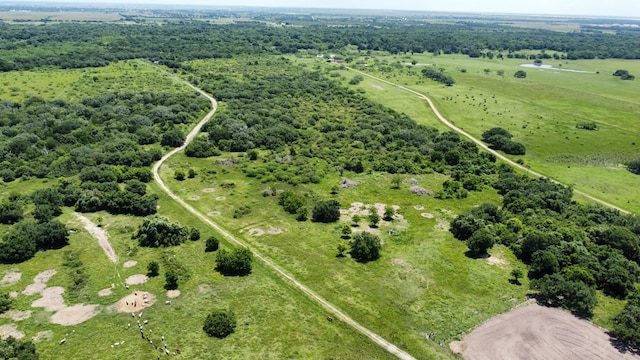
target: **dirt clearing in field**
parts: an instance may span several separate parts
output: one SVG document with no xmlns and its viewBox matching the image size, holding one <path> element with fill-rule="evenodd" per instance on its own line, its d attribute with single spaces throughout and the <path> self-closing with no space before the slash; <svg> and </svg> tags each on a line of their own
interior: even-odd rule
<svg viewBox="0 0 640 360">
<path fill-rule="evenodd" d="M 50 287 L 52 288 L 47 288 L 41 291 L 42 297 L 32 302 L 31 307 L 41 307 L 48 311 L 57 311 L 66 308 L 64 300 L 62 296 L 65 290 L 61 287 Z"/>
<path fill-rule="evenodd" d="M 18 330 L 16 325 L 14 324 L 6 324 L 0 326 L 0 338 L 5 339 L 9 337 L 13 337 L 16 339 L 21 339 L 25 336 L 24 332 L 22 332 Z"/>
<path fill-rule="evenodd" d="M 6 273 L 0 282 L 0 285 L 11 285 L 16 283 L 21 279 L 22 275 L 22 273 L 14 271 L 13 271 Z"/>
<path fill-rule="evenodd" d="M 135 266 L 136 264 L 137 266 L 137 261 L 133 260 L 128 260 L 130 261 L 126 261 L 123 265 L 124 268 L 130 268 Z"/>
<path fill-rule="evenodd" d="M 27 319 L 32 316 L 32 312 L 30 311 L 10 310 L 0 315 L 0 317 L 7 318 L 8 318 L 14 321 L 22 321 Z"/>
<path fill-rule="evenodd" d="M 174 299 L 172 298 L 177 298 L 180 294 L 181 293 L 180 290 L 168 290 L 166 296 L 169 298 Z"/>
<path fill-rule="evenodd" d="M 249 229 L 248 233 L 250 236 L 254 236 L 256 237 L 264 235 L 264 230 L 259 228 L 251 228 L 253 229 Z"/>
<path fill-rule="evenodd" d="M 137 313 L 141 310 L 154 304 L 156 299 L 155 295 L 147 292 L 140 291 L 136 291 L 128 295 L 123 298 L 116 303 L 116 310 L 119 312 L 133 313 Z"/>
<path fill-rule="evenodd" d="M 103 297 L 111 295 L 113 293 L 113 289 L 111 288 L 105 288 L 107 289 L 103 289 L 98 292 L 98 296 Z"/>
<path fill-rule="evenodd" d="M 208 212 L 207 215 L 210 216 L 214 217 L 215 216 L 220 216 L 221 214 L 221 212 L 219 211 L 210 211 L 212 212 Z"/>
<path fill-rule="evenodd" d="M 54 314 L 51 318 L 51 323 L 57 324 L 65 326 L 70 326 L 79 324 L 88 320 L 97 315 L 97 305 L 89 305 L 80 304 L 69 307 L 65 307 Z"/>
<path fill-rule="evenodd" d="M 148 277 L 146 275 L 142 274 L 136 274 L 128 277 L 124 282 L 128 285 L 136 285 L 145 283 L 148 281 Z"/>
<path fill-rule="evenodd" d="M 41 331 L 37 333 L 32 337 L 32 341 L 35 343 L 52 340 L 54 336 L 54 335 L 53 331 L 49 330 L 44 330 L 46 331 Z"/>
<path fill-rule="evenodd" d="M 452 350 L 462 350 L 463 357 L 468 360 L 490 359 L 529 360 L 550 360 L 573 359 L 588 360 L 639 359 L 634 354 L 621 352 L 612 345 L 611 339 L 604 331 L 586 320 L 582 320 L 565 311 L 553 308 L 547 308 L 535 304 L 518 308 L 489 320 L 465 337 L 463 342 L 451 344 Z"/>
<path fill-rule="evenodd" d="M 201 198 L 200 196 L 196 195 L 190 195 L 189 197 L 188 195 L 188 200 L 195 201 L 200 200 Z"/>
<path fill-rule="evenodd" d="M 219 196 L 214 199 L 217 201 L 222 201 L 226 200 L 226 197 L 224 196 Z"/>
<path fill-rule="evenodd" d="M 46 282 L 48 282 L 52 276 L 53 276 L 58 272 L 54 269 L 49 269 L 51 270 L 46 270 L 42 272 L 35 276 L 34 282 L 26 287 L 22 292 L 23 294 L 28 296 L 40 293 L 46 289 Z"/>
<path fill-rule="evenodd" d="M 74 214 L 78 220 L 80 220 L 89 234 L 95 238 L 98 242 L 107 256 L 112 262 L 116 263 L 118 259 L 116 254 L 108 239 L 108 235 L 103 229 L 99 227 L 86 217 L 76 212 Z"/>
</svg>

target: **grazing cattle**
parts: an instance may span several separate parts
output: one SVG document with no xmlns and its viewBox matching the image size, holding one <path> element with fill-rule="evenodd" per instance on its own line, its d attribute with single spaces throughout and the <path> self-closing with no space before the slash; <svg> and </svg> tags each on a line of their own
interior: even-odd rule
<svg viewBox="0 0 640 360">
<path fill-rule="evenodd" d="M 144 320 L 144 322 L 142 323 L 147 324 L 148 322 L 148 320 Z"/>
<path fill-rule="evenodd" d="M 60 346 L 61 345 L 64 344 L 66 341 L 66 337 L 62 339 L 59 341 Z"/>
<path fill-rule="evenodd" d="M 167 300 L 166 302 L 165 300 L 165 305 L 170 305 L 171 303 L 171 301 Z"/>
<path fill-rule="evenodd" d="M 331 322 L 334 320 L 333 317 L 329 316 L 328 315 L 327 319 L 330 323 Z"/>
</svg>

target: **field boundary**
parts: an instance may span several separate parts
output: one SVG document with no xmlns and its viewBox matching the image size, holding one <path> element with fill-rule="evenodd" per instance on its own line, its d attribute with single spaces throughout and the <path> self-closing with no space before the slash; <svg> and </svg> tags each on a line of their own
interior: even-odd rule
<svg viewBox="0 0 640 360">
<path fill-rule="evenodd" d="M 458 133 L 466 137 L 486 151 L 494 155 L 512 166 L 524 171 L 529 174 L 534 176 L 547 178 L 556 183 L 564 186 L 568 186 L 561 182 L 543 174 L 530 169 L 512 160 L 498 152 L 490 148 L 483 142 L 455 125 L 443 116 L 441 114 L 435 106 L 431 99 L 427 96 L 417 91 L 367 73 L 350 67 L 345 67 L 345 68 L 360 74 L 416 95 L 427 102 L 433 112 L 440 121 L 447 126 Z M 576 189 L 572 189 L 574 193 L 585 197 L 595 202 L 625 214 L 631 214 L 631 212 L 615 205 Z"/>
<path fill-rule="evenodd" d="M 414 357 L 374 332 L 365 327 L 350 317 L 345 313 L 300 282 L 277 265 L 254 250 L 250 249 L 254 257 L 260 261 L 306 295 L 310 299 L 337 318 L 343 321 L 363 335 L 382 347 L 390 353 L 403 360 L 416 360 Z M 231 234 L 219 225 L 187 203 L 180 197 L 171 191 L 163 181 L 159 174 L 159 170 L 163 163 L 172 156 L 185 148 L 195 137 L 199 132 L 203 125 L 209 121 L 215 113 L 217 109 L 217 101 L 210 95 L 185 80 L 180 78 L 161 69 L 177 81 L 182 83 L 190 87 L 204 96 L 211 102 L 212 109 L 188 134 L 183 145 L 174 149 L 162 157 L 159 161 L 154 164 L 152 171 L 155 180 L 163 191 L 172 199 L 192 214 L 217 231 L 229 241 L 237 245 L 244 247 L 249 248 L 244 242 Z"/>
</svg>

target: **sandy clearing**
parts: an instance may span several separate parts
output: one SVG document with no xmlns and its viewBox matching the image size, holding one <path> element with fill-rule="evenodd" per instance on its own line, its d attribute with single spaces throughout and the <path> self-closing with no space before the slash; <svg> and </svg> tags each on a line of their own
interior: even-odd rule
<svg viewBox="0 0 640 360">
<path fill-rule="evenodd" d="M 217 201 L 222 201 L 226 200 L 226 197 L 224 196 L 219 196 L 214 199 Z"/>
<path fill-rule="evenodd" d="M 281 234 L 283 231 L 282 229 L 278 228 L 271 227 L 267 230 L 268 234 L 275 235 Z"/>
<path fill-rule="evenodd" d="M 124 282 L 128 285 L 136 285 L 145 283 L 148 281 L 148 277 L 146 275 L 142 274 L 136 274 L 128 277 Z"/>
<path fill-rule="evenodd" d="M 256 237 L 264 235 L 265 231 L 263 229 L 257 228 L 251 228 L 253 229 L 249 229 L 248 233 L 250 236 L 254 236 Z"/>
<path fill-rule="evenodd" d="M 436 224 L 434 228 L 437 230 L 444 231 L 449 231 L 450 225 L 451 224 L 447 221 L 443 219 L 439 218 L 436 219 Z"/>
<path fill-rule="evenodd" d="M 137 261 L 133 260 L 128 260 L 130 261 L 126 261 L 123 265 L 124 268 L 130 268 L 135 266 L 136 264 L 137 266 Z"/>
<path fill-rule="evenodd" d="M 46 284 L 37 282 L 39 283 L 33 283 L 27 286 L 21 293 L 28 296 L 40 293 L 45 289 L 46 289 Z"/>
<path fill-rule="evenodd" d="M 119 260 L 115 252 L 108 239 L 108 236 L 106 232 L 80 213 L 74 212 L 74 215 L 83 223 L 84 227 L 90 235 L 94 237 L 98 242 L 107 256 L 112 262 L 116 263 Z"/>
<path fill-rule="evenodd" d="M 425 218 L 431 219 L 435 217 L 434 216 L 432 213 L 421 213 L 421 216 Z"/>
<path fill-rule="evenodd" d="M 424 206 L 420 205 L 417 205 L 413 206 L 415 210 L 422 211 L 420 210 L 424 210 Z"/>
<path fill-rule="evenodd" d="M 181 294 L 180 290 L 168 290 L 166 294 L 167 298 L 174 299 L 172 298 L 176 298 Z"/>
<path fill-rule="evenodd" d="M 205 193 L 212 193 L 216 191 L 216 189 L 214 188 L 206 188 L 202 189 L 202 192 Z"/>
<path fill-rule="evenodd" d="M 189 195 L 187 199 L 192 201 L 196 201 L 201 199 L 201 197 L 197 195 Z"/>
<path fill-rule="evenodd" d="M 22 339 L 25 335 L 25 333 L 18 330 L 16 324 L 6 324 L 0 326 L 0 338 L 5 339 L 9 337 L 13 337 L 16 339 Z"/>
<path fill-rule="evenodd" d="M 54 335 L 53 331 L 49 330 L 44 330 L 46 331 L 41 331 L 37 333 L 32 337 L 32 341 L 35 343 L 46 341 L 49 341 L 53 339 Z"/>
<path fill-rule="evenodd" d="M 31 317 L 32 313 L 30 310 L 24 311 L 14 309 L 6 312 L 1 315 L 0 316 L 0 317 L 4 318 L 8 318 L 14 321 L 22 321 L 27 319 Z"/>
<path fill-rule="evenodd" d="M 64 288 L 60 287 L 53 287 L 44 289 L 41 293 L 42 297 L 32 302 L 31 307 L 41 307 L 48 311 L 56 311 L 61 310 L 67 307 L 62 296 L 65 290 Z"/>
<path fill-rule="evenodd" d="M 41 272 L 34 277 L 34 282 L 43 283 L 45 283 L 49 281 L 57 272 L 58 271 L 54 269 L 50 269 Z"/>
<path fill-rule="evenodd" d="M 508 261 L 506 259 L 502 258 L 499 256 L 492 256 L 494 255 L 487 257 L 487 263 L 490 265 L 507 265 L 508 263 Z"/>
<path fill-rule="evenodd" d="M 18 297 L 19 293 L 15 291 L 13 291 L 9 293 L 9 297 L 12 299 L 14 299 Z"/>
<path fill-rule="evenodd" d="M 210 216 L 220 216 L 221 214 L 221 212 L 219 211 L 210 211 L 212 212 L 208 212 L 207 215 Z"/>
<path fill-rule="evenodd" d="M 120 312 L 131 313 L 138 312 L 143 309 L 151 306 L 155 303 L 156 299 L 155 295 L 147 292 L 140 291 L 136 291 L 119 300 L 115 305 L 117 311 Z"/>
<path fill-rule="evenodd" d="M 62 309 L 53 314 L 50 320 L 52 324 L 57 324 L 65 326 L 71 326 L 79 324 L 88 320 L 97 315 L 98 313 L 97 309 L 98 305 L 90 305 L 78 304 L 73 306 Z"/>
<path fill-rule="evenodd" d="M 103 289 L 99 291 L 98 292 L 98 296 L 102 297 L 106 297 L 107 296 L 112 295 L 113 291 L 113 289 L 111 288 L 105 288 L 107 289 Z"/>
<path fill-rule="evenodd" d="M 611 343 L 611 338 L 600 328 L 585 320 L 580 319 L 561 309 L 543 307 L 536 304 L 521 307 L 493 318 L 487 321 L 464 338 L 464 344 L 458 347 L 463 349 L 463 357 L 468 360 L 492 359 L 527 360 L 550 360 L 573 359 L 588 360 L 639 359 L 635 355 L 618 351 Z"/>
<path fill-rule="evenodd" d="M 0 285 L 11 285 L 17 283 L 21 278 L 23 273 L 15 271 L 11 271 L 11 272 L 6 273 L 0 281 Z"/>
</svg>

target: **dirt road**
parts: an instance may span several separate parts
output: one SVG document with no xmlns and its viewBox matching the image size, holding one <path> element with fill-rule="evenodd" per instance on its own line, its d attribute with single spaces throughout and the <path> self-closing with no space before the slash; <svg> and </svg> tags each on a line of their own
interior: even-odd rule
<svg viewBox="0 0 640 360">
<path fill-rule="evenodd" d="M 80 220 L 83 224 L 85 229 L 97 240 L 99 244 L 102 248 L 107 256 L 112 262 L 117 263 L 118 258 L 115 252 L 108 239 L 106 232 L 80 213 L 74 212 L 74 214 L 78 220 Z"/>
<path fill-rule="evenodd" d="M 253 256 L 301 291 L 327 311 L 332 313 L 332 317 L 342 320 L 373 341 L 384 348 L 390 353 L 403 360 L 415 360 L 415 358 L 357 322 L 333 305 L 294 278 L 277 265 L 252 249 Z M 183 145 L 171 151 L 165 155 L 154 165 L 153 170 L 154 179 L 165 193 L 178 203 L 188 211 L 216 230 L 228 240 L 240 246 L 249 248 L 246 244 L 228 232 L 216 223 L 187 203 L 168 188 L 159 175 L 159 170 L 163 163 L 169 158 L 186 147 L 198 133 L 203 125 L 211 119 L 217 109 L 217 103 L 215 99 L 200 89 L 185 81 L 184 80 L 172 75 L 174 79 L 187 85 L 209 99 L 212 105 L 212 109 L 193 129 L 187 136 Z"/>
<path fill-rule="evenodd" d="M 453 130 L 471 140 L 484 150 L 493 154 L 497 157 L 513 166 L 526 172 L 536 177 L 545 177 L 558 184 L 566 185 L 556 180 L 550 178 L 544 175 L 519 164 L 494 150 L 490 148 L 481 141 L 453 124 L 449 120 L 442 116 L 429 97 L 416 91 L 369 74 L 347 66 L 347 69 L 368 77 L 411 93 L 421 98 L 427 102 L 434 113 L 440 121 Z M 630 212 L 624 209 L 609 203 L 605 201 L 585 193 L 579 190 L 574 189 L 573 192 L 583 196 L 606 207 L 620 211 L 621 213 L 630 214 Z"/>
</svg>

